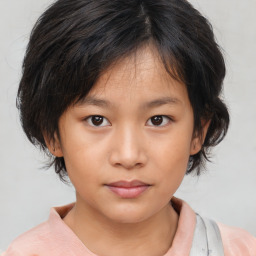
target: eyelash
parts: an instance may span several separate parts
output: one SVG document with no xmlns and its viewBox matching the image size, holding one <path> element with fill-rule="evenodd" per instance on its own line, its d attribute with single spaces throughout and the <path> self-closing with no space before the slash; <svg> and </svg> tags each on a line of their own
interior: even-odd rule
<svg viewBox="0 0 256 256">
<path fill-rule="evenodd" d="M 87 121 L 92 119 L 91 118 L 95 117 L 99 117 L 104 119 L 107 120 L 106 118 L 100 115 L 93 115 L 86 117 L 84 120 L 88 123 L 89 123 L 90 126 L 95 127 L 105 127 L 106 125 L 95 125 L 91 122 L 93 121 Z M 164 118 L 168 119 L 168 123 L 164 125 L 151 125 L 154 127 L 164 127 L 168 125 L 171 121 L 172 121 L 174 120 L 170 117 L 165 115 L 154 115 L 156 116 L 151 116 L 153 117 L 149 118 L 147 122 L 150 120 L 152 120 L 152 118 L 157 117 L 162 117 L 164 121 Z M 152 121 L 151 122 L 152 124 Z"/>
</svg>

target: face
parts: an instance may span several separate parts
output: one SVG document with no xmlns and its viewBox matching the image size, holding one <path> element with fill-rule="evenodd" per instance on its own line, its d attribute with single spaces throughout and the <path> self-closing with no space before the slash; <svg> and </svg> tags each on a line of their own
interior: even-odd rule
<svg viewBox="0 0 256 256">
<path fill-rule="evenodd" d="M 57 156 L 63 156 L 70 179 L 76 189 L 77 197 L 77 204 L 83 205 L 84 209 L 103 216 L 111 220 L 124 223 L 133 223 L 142 221 L 153 216 L 168 206 L 171 198 L 181 183 L 187 168 L 189 156 L 198 152 L 201 146 L 198 139 L 193 137 L 193 113 L 185 85 L 173 80 L 166 72 L 155 51 L 148 47 L 136 52 L 136 58 L 131 56 L 117 63 L 104 73 L 83 101 L 69 108 L 61 117 L 59 122 L 60 138 L 54 153 Z"/>
</svg>

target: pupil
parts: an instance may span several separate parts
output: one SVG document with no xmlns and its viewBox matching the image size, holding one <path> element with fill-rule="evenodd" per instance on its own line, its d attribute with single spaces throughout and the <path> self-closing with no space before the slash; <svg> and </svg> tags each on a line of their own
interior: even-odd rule
<svg viewBox="0 0 256 256">
<path fill-rule="evenodd" d="M 163 120 L 161 119 L 163 119 L 162 116 L 156 116 L 154 117 L 153 118 L 152 124 L 153 123 L 155 125 L 160 125 L 161 124 Z"/>
<path fill-rule="evenodd" d="M 99 116 L 96 116 L 92 117 L 92 122 L 94 125 L 98 125 L 102 124 L 103 118 Z"/>
</svg>

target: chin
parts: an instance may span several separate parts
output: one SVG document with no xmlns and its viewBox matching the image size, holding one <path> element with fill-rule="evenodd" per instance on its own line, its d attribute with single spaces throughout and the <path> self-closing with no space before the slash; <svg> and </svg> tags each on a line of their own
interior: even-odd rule
<svg viewBox="0 0 256 256">
<path fill-rule="evenodd" d="M 130 224 L 142 222 L 148 218 L 150 217 L 150 216 L 149 212 L 141 207 L 131 207 L 128 206 L 124 207 L 117 207 L 120 209 L 116 209 L 112 208 L 110 213 L 109 211 L 108 214 L 108 218 L 117 223 Z"/>
</svg>

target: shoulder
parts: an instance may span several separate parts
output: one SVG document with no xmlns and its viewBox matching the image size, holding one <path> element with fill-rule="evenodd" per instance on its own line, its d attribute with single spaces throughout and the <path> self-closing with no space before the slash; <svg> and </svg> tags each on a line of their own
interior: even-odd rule
<svg viewBox="0 0 256 256">
<path fill-rule="evenodd" d="M 26 256 L 31 254 L 32 253 L 35 255 L 41 253 L 43 249 L 44 250 L 46 243 L 48 248 L 49 247 L 51 243 L 52 238 L 49 226 L 47 222 L 44 222 L 17 237 L 9 246 L 7 249 L 1 256 Z"/>
<path fill-rule="evenodd" d="M 256 238 L 246 231 L 240 228 L 232 227 L 230 227 L 221 223 L 217 223 L 220 230 L 221 235 L 223 243 L 225 256 L 256 256 Z"/>
<path fill-rule="evenodd" d="M 76 255 L 90 255 L 87 250 L 82 243 L 76 236 L 73 232 L 64 222 L 62 218 L 66 215 L 69 210 L 74 206 L 74 203 L 63 206 L 51 208 L 50 213 L 48 220 L 44 222 L 24 233 L 15 239 L 1 256 L 25 256 L 54 255 L 59 256 L 70 255 L 74 255 L 74 250 L 76 253 Z"/>
</svg>

